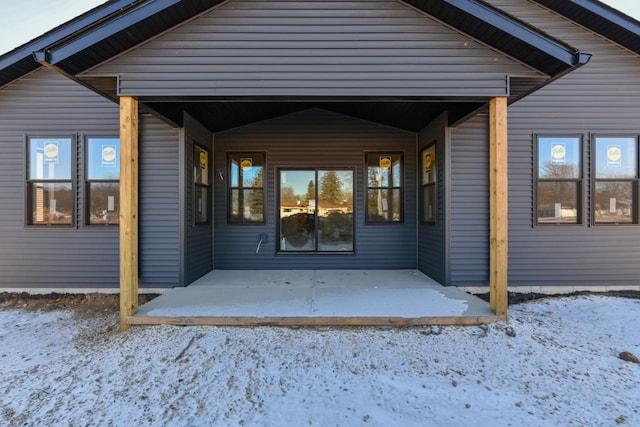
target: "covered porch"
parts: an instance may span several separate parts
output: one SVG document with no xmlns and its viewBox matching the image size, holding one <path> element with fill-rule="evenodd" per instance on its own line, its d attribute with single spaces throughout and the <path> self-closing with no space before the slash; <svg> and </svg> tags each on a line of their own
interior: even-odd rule
<svg viewBox="0 0 640 427">
<path fill-rule="evenodd" d="M 176 288 L 141 306 L 138 312 L 125 318 L 127 325 L 148 325 L 155 324 L 232 326 L 253 325 L 310 326 L 349 326 L 382 325 L 406 326 L 421 325 L 461 325 L 493 322 L 505 318 L 492 312 L 488 303 L 455 287 L 444 287 L 418 270 L 214 270 L 185 288 Z"/>
<path fill-rule="evenodd" d="M 180 130 L 178 164 L 179 287 L 219 273 L 216 269 L 247 269 L 241 274 L 259 281 L 222 286 L 234 280 L 216 280 L 216 286 L 200 286 L 201 281 L 171 293 L 193 311 L 171 312 L 177 323 L 193 324 L 197 318 L 233 319 L 236 324 L 285 323 L 285 319 L 323 319 L 348 324 L 349 319 L 372 319 L 359 324 L 378 324 L 380 319 L 401 324 L 467 322 L 464 294 L 423 280 L 424 286 L 371 286 L 376 282 L 362 277 L 354 282 L 367 286 L 355 286 L 352 278 L 338 278 L 331 287 L 313 278 L 326 273 L 315 268 L 390 269 L 380 274 L 392 274 L 397 268 L 416 268 L 447 285 L 452 187 L 450 129 L 486 111 L 487 185 L 481 189 L 486 210 L 479 222 L 484 244 L 471 250 L 486 256 L 491 309 L 485 313 L 506 316 L 508 271 L 508 105 L 585 62 L 576 50 L 475 1 L 447 2 L 419 6 L 412 2 L 277 3 L 265 10 L 260 2 L 213 2 L 199 11 L 186 10 L 186 2 L 176 2 L 176 9 L 196 18 L 163 33 L 158 27 L 152 40 L 146 38 L 120 49 L 121 56 L 103 58 L 103 63 L 79 64 L 69 73 L 120 103 L 120 295 L 121 295 L 121 329 L 153 317 L 153 305 L 141 310 L 138 316 L 139 220 L 145 204 L 138 205 L 140 113 L 160 118 Z M 320 173 L 348 170 L 345 180 L 352 183 L 342 201 L 351 215 L 350 244 L 344 257 L 330 247 L 303 247 L 308 253 L 292 254 L 288 244 L 282 243 L 281 220 L 288 203 L 284 175 L 297 169 L 313 174 L 307 200 L 319 201 Z M 327 122 L 290 122 L 274 131 L 268 125 L 241 138 L 229 138 L 250 126 L 311 109 L 333 112 L 368 124 L 326 126 Z M 165 18 L 170 10 L 146 10 L 152 1 L 136 10 L 135 19 L 118 15 L 112 26 L 101 28 L 100 44 L 125 27 L 144 27 L 149 17 Z M 398 215 L 377 214 L 384 219 L 397 219 L 393 226 L 372 225 L 368 210 L 372 189 L 388 191 L 381 200 L 379 211 L 389 211 L 382 200 L 393 200 Z M 396 181 L 369 185 L 368 169 L 389 169 L 390 163 L 399 165 Z M 65 53 L 54 48 L 38 52 L 41 64 L 65 71 Z M 261 269 L 293 270 L 295 281 L 270 285 Z M 190 300 L 250 308 L 245 311 L 226 310 L 225 305 L 198 316 Z M 231 178 L 244 168 L 259 170 L 250 185 Z M 256 195 L 257 214 L 240 206 L 241 194 Z M 80 35 L 77 50 L 98 45 L 90 33 Z M 313 233 L 312 241 L 319 241 L 319 227 L 297 224 L 296 232 Z M 269 309 L 284 307 L 290 298 L 292 311 L 279 313 Z M 474 324 L 483 320 L 482 311 L 469 317 Z M 390 129 L 406 133 L 401 144 Z M 430 303 L 439 299 L 445 311 L 439 311 Z M 320 206 L 311 218 L 319 225 Z M 419 214 L 432 210 L 436 213 L 420 219 Z M 380 242 L 395 242 L 388 250 Z M 376 143 L 382 129 L 390 130 Z"/>
</svg>

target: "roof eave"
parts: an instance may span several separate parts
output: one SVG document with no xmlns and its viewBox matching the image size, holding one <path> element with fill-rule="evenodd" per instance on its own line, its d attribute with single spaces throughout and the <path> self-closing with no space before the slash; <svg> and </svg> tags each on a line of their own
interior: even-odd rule
<svg viewBox="0 0 640 427">
<path fill-rule="evenodd" d="M 566 0 L 561 2 L 556 0 L 533 0 L 537 3 L 560 14 L 573 21 L 599 34 L 639 55 L 640 53 L 640 21 L 633 18 L 597 0 Z"/>
<path fill-rule="evenodd" d="M 551 77 L 558 75 L 581 65 L 580 61 L 584 59 L 577 49 L 542 32 L 538 29 L 480 0 L 443 0 L 438 2 L 419 0 L 404 0 L 408 3 L 430 15 L 482 42 L 497 49 Z"/>
<path fill-rule="evenodd" d="M 86 28 L 102 21 L 115 14 L 120 12 L 136 2 L 133 0 L 113 0 L 94 8 L 79 16 L 16 48 L 0 56 L 0 87 L 2 87 L 10 82 L 39 68 L 40 64 L 32 60 L 32 54 L 47 47 L 86 29 Z M 22 64 L 19 70 L 14 70 L 18 64 Z"/>
<path fill-rule="evenodd" d="M 223 0 L 199 0 L 195 1 L 173 0 L 136 1 L 126 0 L 114 0 L 77 18 L 11 53 L 0 59 L 5 61 L 5 68 L 0 62 L 0 87 L 4 85 L 2 74 L 20 61 L 26 62 L 24 56 L 28 51 L 29 58 L 34 51 L 38 62 L 33 60 L 33 70 L 42 65 L 56 67 L 70 75 L 76 75 L 121 52 L 106 49 L 117 37 L 127 40 L 118 47 L 121 51 L 152 38 L 154 34 L 131 36 L 135 26 L 153 17 L 171 17 L 175 20 L 183 19 L 170 25 L 176 25 L 193 15 L 209 9 Z M 403 0 L 407 3 L 482 42 L 512 57 L 552 78 L 565 73 L 585 63 L 589 56 L 581 53 L 574 48 L 541 32 L 537 29 L 479 0 L 443 0 L 439 1 Z M 160 33 L 168 28 L 155 28 L 156 33 Z M 16 78 L 7 74 L 6 78 Z M 13 58 L 14 63 L 7 67 Z"/>
</svg>

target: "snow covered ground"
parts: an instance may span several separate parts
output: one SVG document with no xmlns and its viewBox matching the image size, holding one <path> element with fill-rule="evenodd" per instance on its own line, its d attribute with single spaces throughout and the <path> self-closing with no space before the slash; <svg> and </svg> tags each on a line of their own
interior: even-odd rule
<svg viewBox="0 0 640 427">
<path fill-rule="evenodd" d="M 510 307 L 510 323 L 463 327 L 389 329 L 383 328 L 230 328 L 159 326 L 134 328 L 123 334 L 115 332 L 117 319 L 114 313 L 77 321 L 72 311 L 32 312 L 13 309 L 0 311 L 0 425 L 31 425 L 198 426 L 202 425 L 291 426 L 592 426 L 640 425 L 640 365 L 617 358 L 624 350 L 640 356 L 640 300 L 592 296 L 542 300 Z"/>
</svg>

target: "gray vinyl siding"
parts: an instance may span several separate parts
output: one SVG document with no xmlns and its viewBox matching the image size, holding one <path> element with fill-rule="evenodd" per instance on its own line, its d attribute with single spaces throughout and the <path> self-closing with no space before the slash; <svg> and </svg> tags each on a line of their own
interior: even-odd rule
<svg viewBox="0 0 640 427">
<path fill-rule="evenodd" d="M 83 171 L 82 153 L 84 136 L 117 136 L 119 131 L 119 115 L 117 105 L 100 97 L 81 86 L 48 70 L 42 69 L 4 88 L 0 94 L 0 221 L 0 287 L 44 288 L 105 287 L 119 287 L 118 227 L 88 227 L 82 225 L 82 197 L 77 210 L 78 228 L 45 228 L 25 226 L 25 136 L 75 136 L 80 146 L 78 160 L 78 188 L 82 194 L 81 178 Z"/>
<path fill-rule="evenodd" d="M 447 240 L 446 235 L 446 224 L 447 220 L 445 208 L 446 188 L 445 174 L 448 160 L 445 155 L 445 150 L 447 142 L 446 131 L 447 117 L 444 113 L 418 134 L 417 178 L 418 182 L 418 202 L 417 206 L 418 224 L 418 268 L 433 279 L 443 284 L 447 283 L 446 270 L 446 258 L 447 254 L 446 247 Z M 422 150 L 436 143 L 436 167 L 437 179 L 436 183 L 437 219 L 436 224 L 426 224 L 421 222 L 422 208 L 422 200 L 421 171 L 423 166 L 421 156 Z"/>
<path fill-rule="evenodd" d="M 140 118 L 139 169 L 139 210 L 140 214 L 139 231 L 139 282 L 141 287 L 171 287 L 179 284 L 179 253 L 180 249 L 179 216 L 179 131 L 170 127 L 153 116 L 145 115 Z"/>
<path fill-rule="evenodd" d="M 591 226 L 589 166 L 587 162 L 585 181 L 585 224 L 578 226 L 535 226 L 533 216 L 533 134 L 583 134 L 587 145 L 585 163 L 589 160 L 590 135 L 597 134 L 640 134 L 640 57 L 531 2 L 506 0 L 491 0 L 492 4 L 585 52 L 593 54 L 591 61 L 585 66 L 511 106 L 509 112 L 509 286 L 529 285 L 588 286 L 600 285 L 619 286 L 640 284 L 640 226 Z M 471 244 L 478 245 L 487 240 L 485 236 L 478 236 Z"/>
<path fill-rule="evenodd" d="M 188 284 L 201 277 L 213 269 L 213 252 L 212 237 L 213 223 L 194 225 L 193 209 L 194 205 L 194 188 L 193 157 L 194 143 L 208 150 L 212 159 L 213 154 L 211 133 L 190 116 L 185 115 L 184 139 L 185 159 L 185 207 L 184 227 L 185 233 L 185 257 L 185 284 Z"/>
<path fill-rule="evenodd" d="M 488 116 L 480 115 L 451 130 L 451 211 L 449 216 L 451 222 L 450 245 L 450 284 L 459 286 L 466 285 L 488 285 L 489 252 L 489 181 Z"/>
<path fill-rule="evenodd" d="M 266 152 L 266 225 L 227 225 L 227 183 L 216 178 L 214 191 L 215 231 L 215 269 L 366 269 L 416 268 L 416 183 L 415 169 L 416 135 L 412 133 L 317 109 L 313 109 L 215 134 L 215 169 L 226 169 L 226 152 Z M 354 212 L 355 222 L 355 254 L 292 254 L 276 255 L 276 226 L 277 216 L 276 175 L 279 168 L 355 168 Z M 404 157 L 404 224 L 366 224 L 364 210 L 366 187 L 364 160 L 366 151 L 402 152 Z M 268 233 L 268 243 L 262 245 L 259 254 L 256 250 L 259 233 Z"/>
<path fill-rule="evenodd" d="M 119 75 L 119 94 L 138 96 L 281 96 L 291 95 L 312 96 L 395 96 L 480 97 L 503 96 L 508 94 L 507 75 L 539 77 L 538 73 L 454 30 L 427 15 L 397 1 L 387 0 L 353 0 L 337 2 L 315 1 L 296 1 L 233 0 L 89 72 L 86 76 Z"/>
<path fill-rule="evenodd" d="M 46 69 L 41 69 L 5 88 L 0 93 L 0 213 L 0 287 L 13 288 L 119 288 L 119 230 L 117 226 L 85 226 L 83 216 L 84 190 L 84 139 L 90 136 L 119 136 L 119 111 L 118 106 L 81 86 Z M 158 287 L 175 285 L 177 281 L 178 237 L 176 216 L 178 208 L 177 187 L 177 133 L 153 117 L 142 117 L 141 122 L 140 163 L 140 287 Z M 77 227 L 48 228 L 25 226 L 25 136 L 74 136 L 78 144 L 76 188 L 78 188 Z"/>
</svg>

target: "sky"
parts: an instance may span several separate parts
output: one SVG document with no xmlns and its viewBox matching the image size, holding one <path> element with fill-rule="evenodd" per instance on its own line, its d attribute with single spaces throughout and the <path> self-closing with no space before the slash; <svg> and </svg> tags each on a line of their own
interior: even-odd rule
<svg viewBox="0 0 640 427">
<path fill-rule="evenodd" d="M 105 2 L 105 0 L 0 0 L 0 54 L 5 53 L 43 34 L 61 24 Z M 640 20 L 640 0 L 604 0 L 605 3 L 635 18 Z"/>
</svg>

